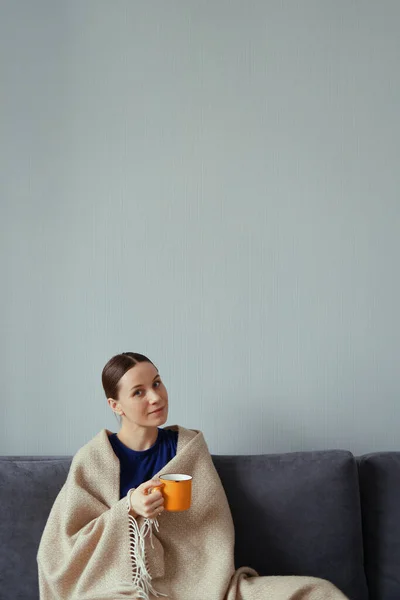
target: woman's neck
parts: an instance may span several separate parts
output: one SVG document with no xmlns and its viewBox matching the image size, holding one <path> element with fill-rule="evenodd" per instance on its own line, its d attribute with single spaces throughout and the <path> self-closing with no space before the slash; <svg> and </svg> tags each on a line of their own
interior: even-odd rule
<svg viewBox="0 0 400 600">
<path fill-rule="evenodd" d="M 153 427 L 147 428 L 141 427 L 137 427 L 133 430 L 123 424 L 117 436 L 122 443 L 129 448 L 136 451 L 143 451 L 148 449 L 155 444 L 158 434 L 158 427 Z"/>
</svg>

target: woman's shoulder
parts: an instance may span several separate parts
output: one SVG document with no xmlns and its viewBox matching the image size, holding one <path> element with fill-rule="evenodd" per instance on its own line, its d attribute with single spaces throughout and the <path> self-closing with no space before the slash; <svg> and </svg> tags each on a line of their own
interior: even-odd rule
<svg viewBox="0 0 400 600">
<path fill-rule="evenodd" d="M 174 425 L 163 428 L 165 429 L 169 429 L 178 433 L 177 444 L 177 450 L 178 452 L 182 451 L 184 447 L 188 446 L 190 444 L 200 445 L 201 446 L 206 445 L 203 434 L 200 430 L 187 428 L 180 425 Z"/>
<path fill-rule="evenodd" d="M 109 440 L 109 436 L 113 433 L 103 428 L 101 431 L 79 449 L 78 450 L 73 457 L 72 461 L 72 465 L 76 466 L 80 464 L 97 463 L 104 463 L 104 460 L 112 460 L 116 458 Z"/>
<path fill-rule="evenodd" d="M 164 426 L 163 431 L 170 433 L 169 432 L 176 434 L 179 438 L 193 439 L 197 435 L 202 433 L 198 430 L 186 428 L 180 425 L 170 425 L 165 427 Z"/>
</svg>

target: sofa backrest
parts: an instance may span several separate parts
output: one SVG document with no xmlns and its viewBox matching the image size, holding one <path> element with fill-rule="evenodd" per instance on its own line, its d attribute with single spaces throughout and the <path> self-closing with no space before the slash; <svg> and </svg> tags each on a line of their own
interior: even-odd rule
<svg viewBox="0 0 400 600">
<path fill-rule="evenodd" d="M 227 493 L 236 528 L 236 544 L 235 557 L 237 566 L 249 565 L 259 571 L 260 575 L 295 574 L 312 575 L 329 579 L 345 592 L 352 600 L 367 600 L 367 591 L 363 568 L 361 525 L 356 461 L 349 452 L 331 451 L 252 456 L 214 456 L 213 459 Z M 71 461 L 70 457 L 5 457 L 0 460 L 0 501 L 2 509 L 0 520 L 0 596 L 6 600 L 16 598 L 38 599 L 36 555 L 41 535 L 52 505 L 66 478 Z"/>
<path fill-rule="evenodd" d="M 16 599 L 39 600 L 38 588 L 36 556 L 40 539 L 52 505 L 67 476 L 71 459 L 63 457 L 0 457 L 0 464 L 0 598 L 6 600 Z"/>
<path fill-rule="evenodd" d="M 384 452 L 366 455 L 359 458 L 359 472 L 362 506 L 363 528 L 365 556 L 365 569 L 370 592 L 370 600 L 400 600 L 400 452 Z"/>
</svg>

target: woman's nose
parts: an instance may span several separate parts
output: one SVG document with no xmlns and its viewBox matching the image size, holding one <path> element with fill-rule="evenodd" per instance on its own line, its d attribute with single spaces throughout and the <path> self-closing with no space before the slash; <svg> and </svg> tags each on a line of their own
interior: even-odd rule
<svg viewBox="0 0 400 600">
<path fill-rule="evenodd" d="M 158 393 L 154 390 L 153 390 L 150 396 L 150 401 L 151 403 L 155 403 L 159 401 L 160 399 L 160 397 Z"/>
</svg>

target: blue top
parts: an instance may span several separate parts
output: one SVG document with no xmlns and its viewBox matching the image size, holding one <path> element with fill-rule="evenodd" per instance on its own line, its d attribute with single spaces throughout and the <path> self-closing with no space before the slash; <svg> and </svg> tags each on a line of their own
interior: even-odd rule
<svg viewBox="0 0 400 600">
<path fill-rule="evenodd" d="M 120 498 L 123 498 L 131 488 L 136 488 L 141 484 L 149 480 L 167 464 L 176 454 L 177 448 L 178 432 L 168 429 L 164 429 L 158 428 L 158 436 L 154 445 L 148 449 L 143 451 L 134 451 L 123 444 L 115 433 L 108 437 L 114 451 L 120 462 Z"/>
</svg>

